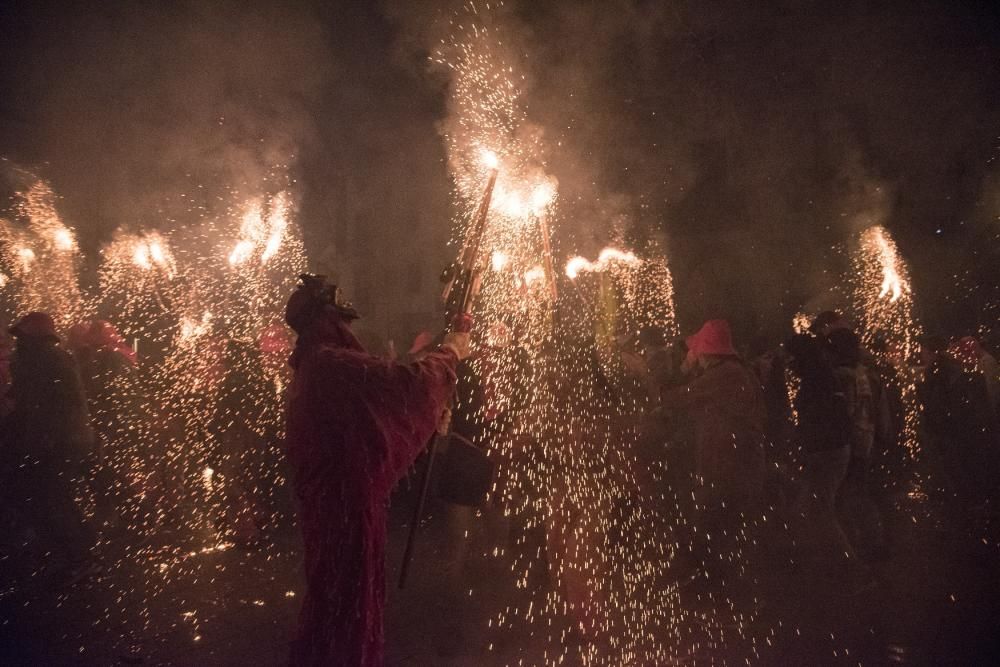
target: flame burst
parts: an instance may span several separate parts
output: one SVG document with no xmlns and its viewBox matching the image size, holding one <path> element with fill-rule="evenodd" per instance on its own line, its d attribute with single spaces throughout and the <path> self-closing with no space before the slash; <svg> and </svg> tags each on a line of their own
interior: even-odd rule
<svg viewBox="0 0 1000 667">
<path fill-rule="evenodd" d="M 567 262 L 565 271 L 567 276 L 572 279 L 577 278 L 581 272 L 597 272 L 606 270 L 615 263 L 620 263 L 635 266 L 640 264 L 639 260 L 632 252 L 626 252 L 610 247 L 606 247 L 600 252 L 596 262 L 591 262 L 581 256 L 574 257 Z"/>
<path fill-rule="evenodd" d="M 904 442 L 912 457 L 916 457 L 920 449 L 917 436 L 920 408 L 916 390 L 917 378 L 912 363 L 922 329 L 915 315 L 912 289 L 907 267 L 887 229 L 877 224 L 862 232 L 853 259 L 853 301 L 863 343 L 885 367 L 894 367 L 898 378 L 898 389 L 902 396 L 904 407 Z"/>
<path fill-rule="evenodd" d="M 15 204 L 17 221 L 0 220 L 0 287 L 3 288 L 8 320 L 28 312 L 39 310 L 49 312 L 55 319 L 58 328 L 63 331 L 86 315 L 87 306 L 78 282 L 81 259 L 74 231 L 64 224 L 56 209 L 56 196 L 46 182 L 39 180 L 25 191 L 17 193 Z"/>
</svg>

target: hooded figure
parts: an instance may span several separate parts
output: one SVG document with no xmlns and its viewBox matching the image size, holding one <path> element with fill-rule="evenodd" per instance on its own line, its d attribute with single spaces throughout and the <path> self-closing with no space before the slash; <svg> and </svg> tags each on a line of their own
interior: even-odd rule
<svg viewBox="0 0 1000 667">
<path fill-rule="evenodd" d="M 680 411 L 690 419 L 695 445 L 696 486 L 693 493 L 698 531 L 692 550 L 703 571 L 703 583 L 714 581 L 723 593 L 739 582 L 738 572 L 743 566 L 743 549 L 751 540 L 750 533 L 760 511 L 766 467 L 764 453 L 766 410 L 762 388 L 753 371 L 742 362 L 733 346 L 729 326 L 725 320 L 710 320 L 694 335 L 687 338 L 688 358 L 685 365 L 697 365 L 702 373 L 686 384 L 669 389 L 662 394 L 662 403 L 666 409 Z"/>
<path fill-rule="evenodd" d="M 403 477 L 434 432 L 455 383 L 455 366 L 467 346 L 468 334 L 448 334 L 442 347 L 411 364 L 395 363 L 366 353 L 348 325 L 357 316 L 353 309 L 338 302 L 336 289 L 319 276 L 303 275 L 300 287 L 291 295 L 286 308 L 286 320 L 299 336 L 290 361 L 295 373 L 290 387 L 287 420 L 287 455 L 294 472 L 294 488 L 299 504 L 304 543 L 307 588 L 291 658 L 294 665 L 380 666 L 383 662 L 384 558 L 388 499 L 393 486 Z"/>
<path fill-rule="evenodd" d="M 688 357 L 686 364 L 690 367 L 696 364 L 703 369 L 703 373 L 687 384 L 670 389 L 663 394 L 663 403 L 667 408 L 688 412 L 694 427 L 697 451 L 697 472 L 716 492 L 725 496 L 734 495 L 744 499 L 755 499 L 760 495 L 764 474 L 764 430 L 766 415 L 763 393 L 759 380 L 741 360 L 733 346 L 729 326 L 725 320 L 710 320 L 695 334 L 687 338 Z"/>
<path fill-rule="evenodd" d="M 11 385 L 9 392 L 12 408 L 0 428 L 6 441 L 2 450 L 4 479 L 0 483 L 0 488 L 29 521 L 46 548 L 62 556 L 73 582 L 92 573 L 94 563 L 90 552 L 95 540 L 76 503 L 73 482 L 84 473 L 86 462 L 92 453 L 93 441 L 84 389 L 72 357 L 60 347 L 53 320 L 47 313 L 33 312 L 25 315 L 9 329 L 16 342 L 16 347 L 10 363 Z"/>
</svg>

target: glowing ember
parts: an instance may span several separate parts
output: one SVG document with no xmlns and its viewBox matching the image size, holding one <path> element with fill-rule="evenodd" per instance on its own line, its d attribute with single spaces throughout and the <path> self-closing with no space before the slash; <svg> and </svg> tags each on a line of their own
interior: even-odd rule
<svg viewBox="0 0 1000 667">
<path fill-rule="evenodd" d="M 132 261 L 135 266 L 146 271 L 157 268 L 165 272 L 169 278 L 176 274 L 176 263 L 165 240 L 155 231 L 142 236 L 130 237 L 117 241 L 122 245 L 110 252 L 123 252 L 127 246 L 132 246 Z"/>
<path fill-rule="evenodd" d="M 509 261 L 509 257 L 504 252 L 497 250 L 492 253 L 491 260 L 491 266 L 493 271 L 502 271 L 507 265 Z"/>
<path fill-rule="evenodd" d="M 488 169 L 495 170 L 499 168 L 499 159 L 497 155 L 494 151 L 486 149 L 481 149 L 480 157 L 483 165 Z"/>
<path fill-rule="evenodd" d="M 535 186 L 531 195 L 531 204 L 534 215 L 541 215 L 545 209 L 551 205 L 555 199 L 556 193 L 555 187 L 549 182 L 544 182 Z"/>
<path fill-rule="evenodd" d="M 25 273 L 29 273 L 33 264 L 36 259 L 36 254 L 31 248 L 24 247 L 17 249 L 17 255 L 21 262 L 22 270 Z"/>
<path fill-rule="evenodd" d="M 523 274 L 523 279 L 526 286 L 530 286 L 534 283 L 545 280 L 545 270 L 540 266 L 534 266 Z"/>
<path fill-rule="evenodd" d="M 228 261 L 230 265 L 235 266 L 243 263 L 249 260 L 254 249 L 254 245 L 252 241 L 247 240 L 243 240 L 238 242 L 229 256 Z"/>
<path fill-rule="evenodd" d="M 813 317 L 805 313 L 799 312 L 793 318 L 792 325 L 793 331 L 797 334 L 807 333 L 809 331 Z"/>
<path fill-rule="evenodd" d="M 55 248 L 61 251 L 72 251 L 76 245 L 73 235 L 66 227 L 55 229 L 53 235 L 53 241 Z"/>
<path fill-rule="evenodd" d="M 862 242 L 873 246 L 882 270 L 883 278 L 878 298 L 889 296 L 890 302 L 897 302 L 904 292 L 904 284 L 897 269 L 899 261 L 894 243 L 887 239 L 885 230 L 880 226 L 870 228 L 865 233 Z M 905 288 L 908 292 L 909 287 L 907 283 Z"/>
</svg>

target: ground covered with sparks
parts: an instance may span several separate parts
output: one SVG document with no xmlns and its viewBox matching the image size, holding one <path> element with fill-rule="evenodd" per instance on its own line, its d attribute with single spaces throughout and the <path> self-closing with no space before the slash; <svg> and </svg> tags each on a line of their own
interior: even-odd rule
<svg viewBox="0 0 1000 667">
<path fill-rule="evenodd" d="M 896 558 L 878 567 L 875 586 L 853 591 L 834 578 L 816 579 L 783 567 L 763 567 L 756 573 L 761 581 L 754 629 L 762 637 L 755 662 L 762 664 L 971 664 L 999 649 L 993 630 L 1000 619 L 1000 584 L 994 567 L 997 551 L 934 520 L 918 525 L 903 519 L 892 526 L 901 541 Z M 277 537 L 276 556 L 268 550 L 247 552 L 233 547 L 189 554 L 164 564 L 186 574 L 167 583 L 144 629 L 129 639 L 141 648 L 145 664 L 180 665 L 284 664 L 302 590 L 297 537 L 292 529 Z M 438 565 L 454 548 L 444 505 L 433 507 L 410 584 L 403 592 L 391 587 L 387 618 L 388 666 L 555 664 L 545 634 L 535 631 L 497 636 L 487 626 L 496 609 L 514 601 L 516 594 L 503 585 L 501 565 L 483 558 L 471 561 L 462 573 L 460 589 L 449 595 L 442 594 L 442 573 Z M 30 591 L 4 592 L 1 604 L 0 650 L 7 664 L 58 664 L 91 665 L 124 664 L 121 619 L 106 619 L 104 610 L 123 608 L 114 591 L 128 586 L 128 579 L 144 577 L 142 564 L 134 563 L 93 584 L 66 591 L 57 602 L 33 599 Z M 745 644 L 694 644 L 690 638 L 700 632 L 700 617 L 711 612 L 705 606 L 681 625 L 676 649 L 686 648 L 690 658 L 651 663 L 607 661 L 612 664 L 745 664 Z M 412 497 L 403 491 L 394 502 L 389 561 L 390 580 L 397 574 Z M 467 539 L 472 543 L 482 538 L 474 530 Z"/>
</svg>

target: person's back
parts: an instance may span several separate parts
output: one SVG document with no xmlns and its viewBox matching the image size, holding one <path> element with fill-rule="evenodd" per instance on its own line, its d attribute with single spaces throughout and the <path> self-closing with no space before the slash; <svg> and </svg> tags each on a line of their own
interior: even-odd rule
<svg viewBox="0 0 1000 667">
<path fill-rule="evenodd" d="M 44 313 L 36 312 L 23 316 L 10 330 L 18 342 L 11 363 L 12 383 L 10 393 L 14 408 L 3 424 L 10 440 L 5 457 L 3 488 L 9 500 L 32 526 L 46 550 L 54 552 L 64 557 L 71 582 L 96 572 L 97 566 L 91 555 L 94 539 L 76 503 L 73 485 L 76 478 L 83 474 L 85 461 L 92 452 L 93 441 L 84 391 L 75 363 L 69 354 L 57 347 L 58 339 L 52 318 Z"/>
<path fill-rule="evenodd" d="M 861 363 L 849 365 L 838 365 L 833 369 L 839 391 L 843 398 L 850 427 L 849 432 L 849 441 L 855 456 L 869 456 L 875 431 L 875 398 L 869 370 Z"/>
<path fill-rule="evenodd" d="M 90 443 L 86 398 L 74 362 L 68 353 L 58 348 L 52 341 L 29 341 L 20 342 L 11 361 L 11 381 L 10 398 L 13 404 L 11 423 L 16 434 L 14 441 L 19 452 L 32 455 L 79 456 L 85 455 Z"/>
<path fill-rule="evenodd" d="M 801 517 L 798 530 L 801 534 L 805 560 L 821 565 L 840 561 L 853 550 L 835 510 L 836 499 L 846 479 L 851 458 L 850 438 L 852 430 L 848 407 L 834 372 L 822 350 L 820 339 L 807 334 L 799 334 L 787 342 L 786 348 L 791 358 L 790 367 L 799 382 L 794 404 L 798 418 L 797 435 L 803 453 L 799 493 L 793 505 L 796 514 Z"/>
<path fill-rule="evenodd" d="M 762 448 L 766 415 L 762 390 L 756 377 L 749 368 L 734 357 L 720 360 L 707 368 L 702 376 L 691 383 L 694 391 L 700 391 L 703 399 L 693 412 L 699 443 L 699 467 L 703 474 L 724 485 L 743 486 L 763 464 Z"/>
<path fill-rule="evenodd" d="M 755 373 L 738 358 L 732 345 L 727 322 L 708 321 L 699 333 L 689 338 L 689 351 L 703 369 L 703 373 L 687 384 L 669 390 L 662 396 L 665 408 L 683 410 L 691 420 L 696 444 L 696 471 L 716 493 L 749 499 L 758 497 L 762 490 L 765 471 L 764 447 L 766 414 L 763 392 Z"/>
</svg>

